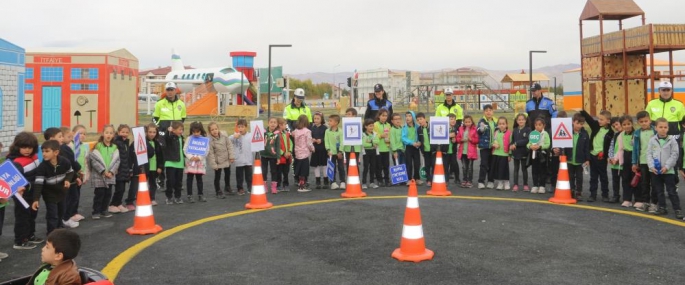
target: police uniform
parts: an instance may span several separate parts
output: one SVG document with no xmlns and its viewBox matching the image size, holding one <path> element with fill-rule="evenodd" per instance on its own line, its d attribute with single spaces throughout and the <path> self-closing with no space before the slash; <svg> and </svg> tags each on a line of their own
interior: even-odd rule
<svg viewBox="0 0 685 285">
<path fill-rule="evenodd" d="M 457 127 L 459 127 L 460 126 L 464 116 L 462 107 L 453 100 L 453 104 L 449 105 L 447 103 L 443 103 L 439 105 L 436 109 L 435 117 L 446 117 L 450 115 L 448 114 L 455 114 L 457 123 Z M 450 96 L 452 95 L 447 95 Z"/>
<path fill-rule="evenodd" d="M 551 128 L 551 119 L 556 118 L 558 113 L 557 108 L 554 101 L 548 98 L 541 95 L 541 96 L 538 100 L 534 97 L 530 99 L 526 102 L 526 112 L 528 115 L 528 119 L 527 126 L 534 130 L 534 123 L 536 119 L 541 117 L 544 118 L 546 126 L 545 129 L 549 131 Z M 532 90 L 540 90 L 541 88 L 539 84 L 535 84 Z"/>
<path fill-rule="evenodd" d="M 155 109 L 153 115 L 154 120 L 159 126 L 161 132 L 166 132 L 172 121 L 179 121 L 184 122 L 186 118 L 186 107 L 184 103 L 177 94 L 176 100 L 172 101 L 169 100 L 169 97 L 166 97 L 155 104 Z"/>
<path fill-rule="evenodd" d="M 288 126 L 291 130 L 295 130 L 295 125 L 301 114 L 302 115 L 306 115 L 310 123 L 313 121 L 312 118 L 311 109 L 302 101 L 299 107 L 295 106 L 294 99 L 291 103 L 284 108 L 283 118 L 287 121 Z"/>
<path fill-rule="evenodd" d="M 367 106 L 366 113 L 365 111 L 364 119 L 371 119 L 375 120 L 378 113 L 381 109 L 385 109 L 389 111 L 389 116 L 393 114 L 392 102 L 387 99 L 387 94 L 384 90 L 382 84 L 376 84 L 374 87 L 374 91 L 377 92 L 383 91 L 383 96 L 381 100 L 375 97 L 368 101 Z"/>
<path fill-rule="evenodd" d="M 671 135 L 679 136 L 680 125 L 679 124 L 682 119 L 685 115 L 685 107 L 682 102 L 673 98 L 666 100 L 659 98 L 650 101 L 646 107 L 646 111 L 650 114 L 650 118 L 653 122 L 660 118 L 664 118 L 668 121 L 669 129 L 668 134 Z"/>
</svg>

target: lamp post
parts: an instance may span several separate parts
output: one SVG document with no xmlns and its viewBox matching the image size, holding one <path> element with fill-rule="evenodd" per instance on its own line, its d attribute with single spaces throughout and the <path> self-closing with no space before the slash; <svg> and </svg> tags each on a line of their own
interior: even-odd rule
<svg viewBox="0 0 685 285">
<path fill-rule="evenodd" d="M 271 51 L 272 47 L 292 47 L 292 45 L 288 44 L 287 45 L 283 44 L 279 45 L 269 45 L 268 66 L 268 89 L 267 93 L 268 97 L 268 105 L 267 118 L 271 118 L 271 93 L 272 89 L 271 66 Z"/>
<path fill-rule="evenodd" d="M 342 90 L 340 86 L 341 85 L 346 83 L 339 83 L 337 84 L 338 88 L 338 94 L 339 94 L 338 98 L 342 97 Z"/>
<path fill-rule="evenodd" d="M 340 64 L 336 64 L 338 65 L 333 66 L 332 73 L 333 71 L 333 82 L 332 86 L 335 86 L 336 84 L 336 74 L 335 72 L 336 68 L 340 66 Z"/>
<path fill-rule="evenodd" d="M 532 92 L 530 91 L 530 87 L 531 89 L 533 83 L 532 72 L 532 57 L 533 53 L 547 53 L 547 51 L 537 50 L 533 50 L 529 51 L 529 87 L 528 85 L 529 93 L 529 98 L 532 98 Z"/>
</svg>

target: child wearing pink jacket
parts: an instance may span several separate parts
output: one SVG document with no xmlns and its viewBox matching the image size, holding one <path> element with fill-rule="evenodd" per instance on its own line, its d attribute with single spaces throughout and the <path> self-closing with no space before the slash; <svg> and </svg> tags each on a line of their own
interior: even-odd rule
<svg viewBox="0 0 685 285">
<path fill-rule="evenodd" d="M 309 168 L 309 158 L 315 150 L 313 144 L 312 134 L 308 127 L 309 125 L 309 120 L 306 115 L 302 115 L 297 119 L 296 128 L 292 133 L 294 140 L 294 175 L 299 178 L 298 192 L 309 192 L 307 180 L 310 171 Z"/>
<path fill-rule="evenodd" d="M 473 162 L 478 159 L 478 144 L 479 140 L 477 131 L 472 116 L 466 115 L 463 120 L 463 122 L 458 131 L 459 135 L 455 138 L 458 144 L 457 147 L 457 158 L 461 159 L 463 170 L 463 178 L 461 186 L 465 188 L 470 188 L 474 185 L 472 184 L 473 174 Z"/>
</svg>

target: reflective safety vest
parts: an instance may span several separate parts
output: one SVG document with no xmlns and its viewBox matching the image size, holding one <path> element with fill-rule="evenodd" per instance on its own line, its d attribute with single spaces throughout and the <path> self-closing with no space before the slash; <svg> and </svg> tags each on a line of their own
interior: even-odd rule
<svg viewBox="0 0 685 285">
<path fill-rule="evenodd" d="M 287 105 L 284 109 L 283 117 L 287 122 L 290 129 L 294 131 L 294 125 L 297 121 L 300 115 L 306 115 L 310 123 L 313 122 L 312 118 L 311 109 L 303 102 L 300 107 L 296 107 L 293 103 Z"/>
<path fill-rule="evenodd" d="M 680 125 L 679 123 L 685 115 L 685 107 L 681 101 L 674 99 L 664 101 L 659 98 L 651 100 L 646 107 L 646 110 L 649 114 L 652 121 L 656 120 L 663 117 L 669 122 L 669 135 L 679 135 Z"/>
<path fill-rule="evenodd" d="M 464 114 L 463 116 L 463 111 L 462 107 L 458 104 L 457 103 L 453 103 L 453 105 L 449 106 L 444 103 L 437 106 L 435 116 L 438 117 L 447 117 L 451 112 L 451 114 L 455 114 L 456 118 L 456 120 L 463 120 Z"/>
</svg>

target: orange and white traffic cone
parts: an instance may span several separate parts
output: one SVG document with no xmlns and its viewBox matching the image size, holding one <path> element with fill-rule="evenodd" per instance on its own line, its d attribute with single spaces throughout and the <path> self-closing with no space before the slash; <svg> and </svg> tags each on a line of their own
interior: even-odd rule
<svg viewBox="0 0 685 285">
<path fill-rule="evenodd" d="M 156 224 L 154 217 L 149 192 L 147 178 L 144 172 L 139 175 L 139 184 L 137 196 L 134 221 L 134 225 L 126 230 L 131 235 L 138 235 L 155 234 L 162 231 L 162 227 Z"/>
<path fill-rule="evenodd" d="M 364 192 L 362 192 L 359 175 L 359 171 L 357 165 L 356 156 L 354 152 L 351 152 L 348 170 L 348 174 L 346 187 L 346 191 L 340 195 L 344 198 L 355 198 L 364 197 L 368 195 Z"/>
<path fill-rule="evenodd" d="M 430 260 L 434 257 L 434 252 L 426 248 L 423 233 L 421 217 L 418 199 L 418 191 L 414 180 L 411 180 L 409 185 L 408 198 L 406 207 L 401 240 L 400 244 L 400 248 L 398 248 L 392 253 L 392 257 L 401 261 L 407 261 L 420 262 L 426 260 Z"/>
<path fill-rule="evenodd" d="M 453 194 L 447 190 L 444 167 L 443 164 L 442 153 L 438 150 L 436 157 L 433 178 L 431 190 L 427 191 L 427 194 L 433 196 L 449 196 Z"/>
<path fill-rule="evenodd" d="M 566 156 L 560 156 L 560 165 L 558 175 L 557 183 L 554 195 L 554 197 L 550 198 L 549 202 L 560 204 L 576 204 L 577 200 L 572 198 L 572 193 L 571 193 L 569 177 L 568 170 L 567 160 Z"/>
<path fill-rule="evenodd" d="M 263 209 L 270 208 L 274 205 L 267 201 L 266 191 L 263 180 L 261 164 L 261 160 L 256 159 L 254 164 L 253 175 L 253 180 L 251 193 L 250 202 L 245 205 L 245 209 Z"/>
</svg>

